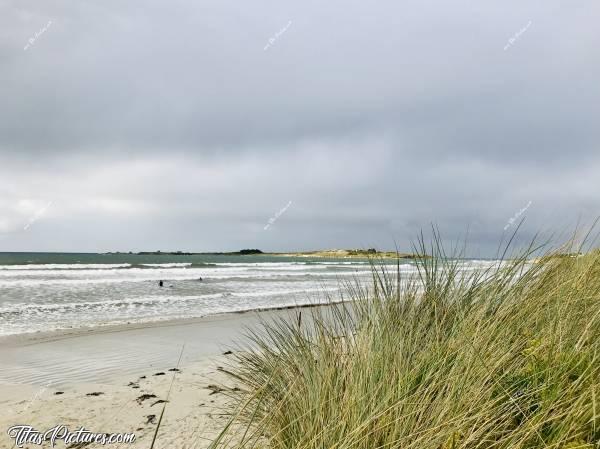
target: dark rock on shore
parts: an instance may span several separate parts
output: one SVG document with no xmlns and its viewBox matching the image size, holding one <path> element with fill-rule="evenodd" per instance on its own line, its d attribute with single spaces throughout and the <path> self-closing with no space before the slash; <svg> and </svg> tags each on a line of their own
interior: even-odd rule
<svg viewBox="0 0 600 449">
<path fill-rule="evenodd" d="M 142 404 L 142 402 L 148 399 L 154 398 L 158 397 L 156 395 L 152 394 L 143 394 L 136 399 L 136 402 L 138 402 L 138 404 Z"/>
</svg>

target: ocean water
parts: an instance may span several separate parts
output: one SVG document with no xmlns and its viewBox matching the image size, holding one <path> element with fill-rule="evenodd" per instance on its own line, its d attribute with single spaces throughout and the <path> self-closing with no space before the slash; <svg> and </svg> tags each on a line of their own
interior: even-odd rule
<svg viewBox="0 0 600 449">
<path fill-rule="evenodd" d="M 97 254 L 0 253 L 0 335 L 7 335 L 113 324 L 148 322 L 205 316 L 216 314 L 326 302 L 326 292 L 335 294 L 344 280 L 350 280 L 354 277 L 368 279 L 369 265 L 367 260 L 339 260 L 258 256 L 213 256 Z M 416 269 L 412 263 L 406 261 L 401 268 L 408 272 Z M 157 285 L 159 280 L 165 281 L 162 288 Z"/>
<path fill-rule="evenodd" d="M 362 280 L 366 285 L 371 281 L 369 260 L 351 259 L 290 258 L 270 256 L 174 255 L 24 253 L 0 253 L 0 336 L 54 330 L 128 323 L 138 323 L 197 317 L 219 314 L 327 302 L 327 293 L 335 297 L 345 281 Z M 417 275 L 414 262 L 406 260 L 400 264 L 403 280 Z M 464 261 L 465 270 L 476 269 L 494 262 L 490 261 Z M 395 271 L 396 263 L 390 259 L 390 268 Z M 165 281 L 162 288 L 158 286 L 159 279 Z"/>
</svg>

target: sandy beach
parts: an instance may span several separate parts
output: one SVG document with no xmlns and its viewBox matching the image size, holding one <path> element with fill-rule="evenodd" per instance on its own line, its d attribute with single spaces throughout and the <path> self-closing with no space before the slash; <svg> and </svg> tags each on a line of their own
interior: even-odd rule
<svg viewBox="0 0 600 449">
<path fill-rule="evenodd" d="M 600 449 L 600 126 L 600 82 L 598 1 L 466 2 L 377 1 L 277 2 L 177 1 L 0 1 L 0 449 Z"/>
<path fill-rule="evenodd" d="M 163 404 L 173 381 L 166 412 L 155 447 L 206 448 L 226 419 L 220 410 L 227 398 L 226 393 L 208 387 L 212 385 L 219 385 L 226 379 L 216 368 L 221 361 L 217 358 L 207 358 L 193 363 L 186 363 L 179 368 L 179 372 L 159 370 L 149 366 L 147 370 L 140 370 L 140 375 L 95 382 L 67 382 L 59 387 L 51 385 L 41 387 L 28 384 L 7 384 L 0 386 L 0 394 L 2 398 L 2 412 L 0 416 L 0 424 L 4 430 L 0 439 L 1 447 L 11 448 L 16 442 L 8 436 L 7 430 L 15 425 L 27 424 L 42 432 L 60 425 L 66 425 L 71 431 L 83 427 L 96 433 L 134 433 L 136 438 L 133 444 L 115 444 L 109 446 L 146 448 L 150 445 Z M 60 440 L 55 447 L 69 447 Z M 103 447 L 91 443 L 88 447 Z M 51 447 L 50 442 L 41 447 Z"/>
<path fill-rule="evenodd" d="M 243 341 L 243 328 L 272 318 L 293 315 L 295 310 L 284 310 L 222 315 L 208 318 L 144 325 L 119 326 L 63 332 L 38 333 L 0 339 L 0 429 L 0 448 L 14 447 L 15 441 L 6 432 L 14 425 L 29 425 L 42 432 L 59 425 L 65 425 L 72 431 L 82 427 L 97 433 L 134 433 L 136 438 L 133 444 L 112 444 L 108 447 L 149 447 L 165 400 L 169 396 L 155 448 L 205 448 L 227 421 L 222 409 L 228 399 L 228 389 L 238 388 L 220 369 L 229 363 L 231 350 L 236 350 L 238 343 Z M 58 440 L 56 447 L 68 447 Z M 84 447 L 107 447 L 91 444 Z M 24 447 L 40 447 L 25 443 Z M 41 447 L 51 447 L 49 442 Z"/>
</svg>

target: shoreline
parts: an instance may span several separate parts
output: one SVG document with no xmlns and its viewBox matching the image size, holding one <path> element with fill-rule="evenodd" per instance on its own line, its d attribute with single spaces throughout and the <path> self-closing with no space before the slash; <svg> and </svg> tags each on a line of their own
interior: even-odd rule
<svg viewBox="0 0 600 449">
<path fill-rule="evenodd" d="M 297 304 L 285 306 L 268 307 L 226 312 L 198 317 L 180 318 L 140 322 L 132 322 L 113 324 L 102 324 L 94 326 L 84 326 L 76 328 L 49 330 L 6 335 L 0 336 L 0 348 L 5 347 L 28 346 L 67 339 L 100 334 L 108 334 L 139 330 L 167 327 L 186 326 L 205 323 L 214 323 L 227 320 L 240 315 L 263 314 L 272 315 L 272 312 L 318 308 L 321 307 L 326 308 L 330 306 L 351 302 L 352 301 L 339 300 L 313 304 Z"/>
</svg>

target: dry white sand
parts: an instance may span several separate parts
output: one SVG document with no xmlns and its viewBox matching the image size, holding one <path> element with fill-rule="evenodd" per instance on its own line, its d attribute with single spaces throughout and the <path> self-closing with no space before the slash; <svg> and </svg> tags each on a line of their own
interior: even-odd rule
<svg viewBox="0 0 600 449">
<path fill-rule="evenodd" d="M 221 363 L 227 363 L 221 358 L 208 358 L 179 366 L 180 371 L 159 371 L 149 367 L 135 375 L 130 375 L 119 380 L 113 378 L 110 382 L 67 384 L 63 387 L 14 384 L 0 385 L 0 427 L 3 431 L 0 437 L 0 448 L 14 447 L 14 440 L 9 437 L 6 430 L 17 424 L 27 424 L 42 432 L 60 424 L 65 425 L 72 431 L 82 426 L 95 433 L 135 433 L 136 441 L 132 444 L 112 444 L 104 446 L 93 444 L 84 447 L 130 448 L 149 448 L 163 405 L 166 407 L 155 447 L 164 449 L 179 448 L 206 448 L 226 422 L 223 407 L 228 398 L 227 391 L 214 392 L 212 385 L 235 387 L 217 367 Z M 27 448 L 51 447 L 49 442 L 42 446 L 26 444 Z M 166 406 L 162 401 L 166 400 L 172 382 L 173 385 Z M 66 447 L 60 440 L 55 447 Z"/>
</svg>

